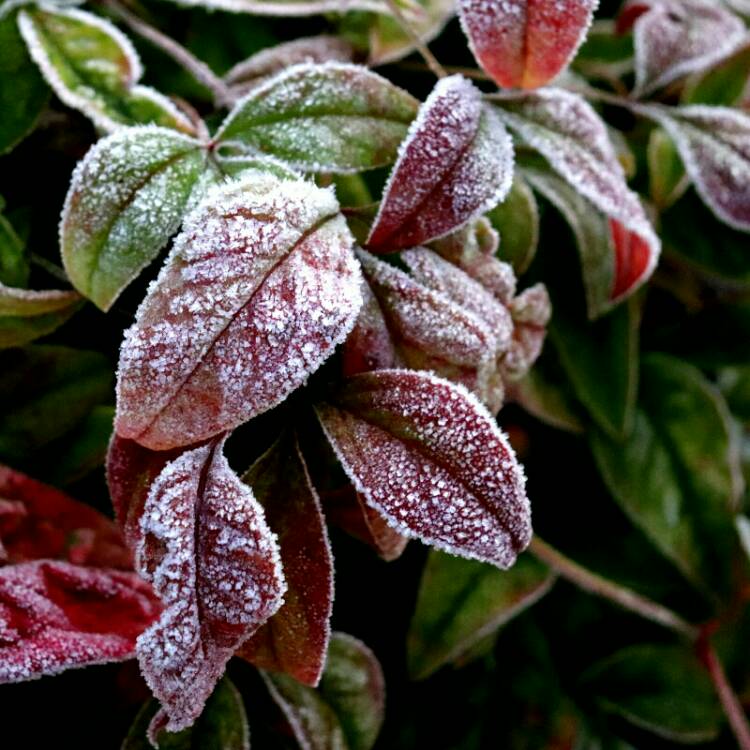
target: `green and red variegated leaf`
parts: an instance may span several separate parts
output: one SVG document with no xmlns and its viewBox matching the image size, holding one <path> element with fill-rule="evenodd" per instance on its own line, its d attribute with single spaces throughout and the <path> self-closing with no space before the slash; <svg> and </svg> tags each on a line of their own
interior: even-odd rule
<svg viewBox="0 0 750 750">
<path fill-rule="evenodd" d="M 94 509 L 73 499 L 66 494 L 13 469 L 0 465 L 0 549 L 4 549 L 4 559 L 0 555 L 0 560 L 11 564 L 46 558 L 64 560 L 81 565 L 127 569 L 132 568 L 132 560 L 121 533 L 113 522 Z"/>
<path fill-rule="evenodd" d="M 473 53 L 480 65 L 501 87 L 533 89 L 544 85 L 556 76 L 572 59 L 583 41 L 599 0 L 569 0 L 562 2 L 555 0 L 458 0 L 459 16 Z"/>
<path fill-rule="evenodd" d="M 85 568 L 60 561 L 42 560 L 0 567 L 0 683 L 20 682 L 58 673 L 69 669 L 133 658 L 136 639 L 159 614 L 160 606 L 149 586 L 133 573 L 101 568 Z"/>
<path fill-rule="evenodd" d="M 126 333 L 120 356 L 116 433 L 159 451 L 193 444 L 233 428 L 283 401 L 316 370 L 353 327 L 361 302 L 359 267 L 351 252 L 353 240 L 332 192 L 304 181 L 255 176 L 214 188 L 187 220 L 164 267 L 138 311 L 134 324 Z"/>
<path fill-rule="evenodd" d="M 283 606 L 240 648 L 239 655 L 262 669 L 286 673 L 302 683 L 313 686 L 318 684 L 324 667 L 330 634 L 330 619 L 333 602 L 333 561 L 319 497 L 313 486 L 297 442 L 292 436 L 285 435 L 251 466 L 243 477 L 264 509 L 269 526 L 278 537 L 281 559 L 287 587 Z"/>
<path fill-rule="evenodd" d="M 135 553 L 140 574 L 151 583 L 165 608 L 159 620 L 139 637 L 136 651 L 144 678 L 163 707 L 151 723 L 151 736 L 163 728 L 173 732 L 188 727 L 197 719 L 232 655 L 281 605 L 285 588 L 275 535 L 268 528 L 261 507 L 250 490 L 232 471 L 222 453 L 223 440 L 219 439 L 185 452 L 168 463 L 152 483 L 140 520 L 141 538 Z"/>
<path fill-rule="evenodd" d="M 421 108 L 400 148 L 399 157 L 384 188 L 383 199 L 367 240 L 367 247 L 378 254 L 415 246 L 448 234 L 495 205 L 505 196 L 511 186 L 513 167 L 513 144 L 504 127 L 492 110 L 483 104 L 480 90 L 458 75 L 440 80 Z"/>
<path fill-rule="evenodd" d="M 383 515 L 392 526 L 404 534 L 454 554 L 493 563 L 502 568 L 510 567 L 531 538 L 530 512 L 523 471 L 507 441 L 486 409 L 465 389 L 429 374 L 400 370 L 383 370 L 350 377 L 327 401 L 316 406 L 322 426 L 341 463 L 365 501 Z"/>
</svg>

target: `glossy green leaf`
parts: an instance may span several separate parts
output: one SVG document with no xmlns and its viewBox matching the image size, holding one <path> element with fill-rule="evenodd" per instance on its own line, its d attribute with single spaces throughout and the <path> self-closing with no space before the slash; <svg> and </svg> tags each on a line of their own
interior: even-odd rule
<svg viewBox="0 0 750 750">
<path fill-rule="evenodd" d="M 667 133 L 662 128 L 655 128 L 651 133 L 648 144 L 647 154 L 649 173 L 649 193 L 656 207 L 663 211 L 678 200 L 686 190 L 689 184 L 685 169 L 676 147 Z"/>
<path fill-rule="evenodd" d="M 241 695 L 226 676 L 217 686 L 206 703 L 203 713 L 192 727 L 176 733 L 161 731 L 157 736 L 159 750 L 250 750 L 249 728 Z M 122 745 L 121 750 L 153 750 L 153 746 L 147 737 L 147 731 L 152 719 L 159 709 L 157 700 L 151 700 L 139 712 Z"/>
<path fill-rule="evenodd" d="M 10 287 L 0 284 L 0 348 L 20 346 L 50 333 L 67 321 L 80 306 L 81 298 L 76 292 L 66 291 L 34 291 Z"/>
<path fill-rule="evenodd" d="M 584 684 L 606 712 L 619 715 L 635 725 L 669 740 L 685 743 L 699 743 L 714 739 L 718 734 L 722 724 L 721 710 L 708 673 L 691 650 L 680 646 L 642 644 L 627 648 L 596 664 L 585 677 Z"/>
<path fill-rule="evenodd" d="M 740 451 L 726 405 L 720 394 L 697 369 L 669 356 L 652 354 L 643 360 L 639 403 L 632 433 L 621 443 L 598 432 L 591 433 L 591 447 L 601 473 L 612 495 L 635 524 L 640 527 L 663 554 L 674 562 L 686 577 L 699 585 L 717 587 L 726 583 L 733 538 L 732 521 L 743 487 L 740 463 Z"/>
<path fill-rule="evenodd" d="M 93 407 L 110 399 L 112 394 L 112 367 L 105 357 L 99 353 L 54 346 L 32 346 L 21 349 L 0 350 L 0 459 L 13 463 L 24 460 L 34 450 L 62 436 L 87 416 Z"/>
<path fill-rule="evenodd" d="M 707 104 L 717 106 L 736 106 L 742 101 L 750 78 L 750 42 L 730 56 L 704 72 L 690 78 L 684 88 L 681 97 L 681 103 L 686 104 Z"/>
<path fill-rule="evenodd" d="M 328 63 L 320 65 L 304 64 L 291 67 L 253 90 L 234 107 L 215 137 L 219 148 L 232 151 L 271 154 L 307 171 L 346 172 L 363 170 L 392 163 L 419 105 L 411 95 L 363 67 L 340 63 Z"/>
<path fill-rule="evenodd" d="M 61 218 L 60 235 L 63 263 L 73 285 L 103 310 L 107 310 L 122 291 L 158 253 L 177 230 L 188 207 L 195 185 L 204 171 L 207 156 L 197 141 L 164 128 L 147 126 L 120 131 L 98 142 L 78 165 L 73 175 Z"/>
<path fill-rule="evenodd" d="M 0 213 L 0 284 L 12 287 L 25 287 L 29 274 L 29 265 L 24 252 L 24 244 L 9 221 Z"/>
<path fill-rule="evenodd" d="M 4 153 L 12 148 L 32 130 L 47 101 L 48 91 L 44 80 L 30 58 L 25 45 L 17 29 L 14 13 L 0 19 L 0 114 L 0 154 Z"/>
<path fill-rule="evenodd" d="M 547 566 L 528 555 L 519 556 L 515 566 L 504 572 L 488 564 L 456 557 L 432 550 L 423 573 L 416 606 L 408 637 L 408 661 L 410 674 L 416 679 L 425 678 L 442 666 L 458 659 L 477 643 L 538 600 L 549 590 L 554 578 Z"/>
</svg>

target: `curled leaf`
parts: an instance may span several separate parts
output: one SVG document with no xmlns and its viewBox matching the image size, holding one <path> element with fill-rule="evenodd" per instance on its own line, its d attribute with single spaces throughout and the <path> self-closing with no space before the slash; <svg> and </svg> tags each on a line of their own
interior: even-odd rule
<svg viewBox="0 0 750 750">
<path fill-rule="evenodd" d="M 440 80 L 422 106 L 400 148 L 399 157 L 384 189 L 382 201 L 367 241 L 368 248 L 376 252 L 391 252 L 418 245 L 450 233 L 498 203 L 511 187 L 513 166 L 513 152 L 511 139 L 492 110 L 483 105 L 480 90 L 458 75 Z"/>
<path fill-rule="evenodd" d="M 503 374 L 510 380 L 518 380 L 527 374 L 541 353 L 552 312 L 551 302 L 545 284 L 538 283 L 525 290 L 513 299 L 510 305 L 510 312 L 513 323 L 513 334 L 511 343 L 502 361 Z"/>
<path fill-rule="evenodd" d="M 233 428 L 282 401 L 314 372 L 352 328 L 361 302 L 359 270 L 350 250 L 353 241 L 332 192 L 303 181 L 283 180 L 269 175 L 264 179 L 254 177 L 214 188 L 187 220 L 164 267 L 138 311 L 134 325 L 128 330 L 121 350 L 116 433 L 157 451 L 192 444 Z"/>
<path fill-rule="evenodd" d="M 454 554 L 493 563 L 503 569 L 512 566 L 518 553 L 529 543 L 531 532 L 529 504 L 525 493 L 523 472 L 510 446 L 488 412 L 465 389 L 429 374 L 398 370 L 384 370 L 349 377 L 328 402 L 317 405 L 319 420 L 341 463 L 366 502 L 380 512 L 392 526 L 404 534 Z"/>
<path fill-rule="evenodd" d="M 6 286 L 0 283 L 0 348 L 20 346 L 52 332 L 65 323 L 80 307 L 81 299 L 77 293 L 70 291 L 59 291 L 55 290 L 35 291 Z"/>
<path fill-rule="evenodd" d="M 68 669 L 129 659 L 133 656 L 136 638 L 158 615 L 159 606 L 148 586 L 134 574 L 106 569 L 83 568 L 63 562 L 43 560 L 0 568 L 0 683 L 18 682 L 60 673 Z"/>
<path fill-rule="evenodd" d="M 599 0 L 569 0 L 562 2 L 555 0 L 458 0 L 459 16 L 474 56 L 482 67 L 502 88 L 537 88 L 549 82 L 570 62 L 584 39 Z"/>
</svg>

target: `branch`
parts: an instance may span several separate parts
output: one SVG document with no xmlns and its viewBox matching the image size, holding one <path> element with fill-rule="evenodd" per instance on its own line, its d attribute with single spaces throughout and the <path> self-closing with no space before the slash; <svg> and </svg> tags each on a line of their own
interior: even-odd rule
<svg viewBox="0 0 750 750">
<path fill-rule="evenodd" d="M 409 21 L 404 15 L 398 5 L 397 0 L 386 0 L 389 8 L 402 29 L 409 37 L 429 68 L 437 78 L 442 78 L 446 76 L 446 71 L 434 56 L 418 34 L 412 27 Z"/>
</svg>

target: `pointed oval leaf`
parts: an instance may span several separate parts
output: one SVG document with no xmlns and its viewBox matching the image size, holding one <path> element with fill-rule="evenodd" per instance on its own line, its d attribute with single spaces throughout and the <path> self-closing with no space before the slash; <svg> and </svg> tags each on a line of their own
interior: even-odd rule
<svg viewBox="0 0 750 750">
<path fill-rule="evenodd" d="M 78 165 L 73 174 L 60 221 L 60 240 L 63 263 L 73 285 L 102 309 L 107 310 L 122 291 L 159 252 L 179 227 L 194 187 L 205 167 L 206 155 L 197 141 L 163 128 L 148 126 L 120 131 L 98 142 Z"/>
<path fill-rule="evenodd" d="M 651 199 L 660 211 L 664 211 L 676 202 L 683 195 L 689 184 L 685 169 L 673 141 L 662 128 L 657 127 L 653 129 L 649 137 L 647 156 L 649 172 L 649 191 Z"/>
<path fill-rule="evenodd" d="M 135 324 L 127 331 L 119 362 L 117 434 L 158 450 L 192 444 L 232 428 L 282 401 L 317 369 L 352 328 L 361 302 L 359 268 L 350 250 L 353 242 L 332 192 L 303 181 L 280 180 L 270 176 L 264 180 L 255 177 L 215 188 L 188 218 L 159 277 L 138 310 Z"/>
<path fill-rule="evenodd" d="M 133 657 L 136 638 L 159 614 L 159 605 L 148 586 L 133 573 L 105 569 L 83 568 L 63 562 L 43 560 L 0 568 L 0 683 L 20 682 L 59 673 L 68 669 L 129 659 Z"/>
<path fill-rule="evenodd" d="M 750 232 L 750 115 L 732 108 L 695 105 L 667 110 L 650 108 L 649 112 L 664 128 L 674 141 L 690 177 L 702 199 L 720 220 L 741 231 Z"/>
<path fill-rule="evenodd" d="M 417 110 L 417 102 L 411 95 L 361 66 L 333 62 L 319 65 L 303 64 L 293 66 L 254 89 L 234 107 L 214 138 L 219 148 L 265 153 L 278 157 L 305 171 L 350 172 L 391 164 Z"/>
<path fill-rule="evenodd" d="M 0 283 L 12 287 L 25 287 L 28 281 L 30 271 L 29 262 L 25 250 L 25 245 L 16 232 L 12 224 L 0 213 Z M 0 197 L 0 212 L 3 208 L 3 201 Z"/>
<path fill-rule="evenodd" d="M 572 59 L 583 41 L 599 0 L 569 0 L 562 2 L 555 0 L 458 0 L 459 16 L 474 56 L 482 67 L 500 87 L 529 89 L 543 86 L 556 76 Z"/>
<path fill-rule="evenodd" d="M 172 732 L 191 726 L 202 710 L 235 650 L 281 605 L 285 588 L 275 536 L 266 525 L 262 509 L 247 486 L 233 473 L 221 451 L 223 442 L 219 440 L 189 451 L 167 464 L 151 485 L 140 523 L 142 537 L 137 550 L 137 562 L 141 575 L 153 585 L 165 608 L 159 620 L 138 638 L 136 651 L 143 675 L 163 709 L 151 723 L 152 736 L 163 727 Z"/>
<path fill-rule="evenodd" d="M 328 402 L 317 405 L 318 417 L 344 469 L 366 501 L 383 515 L 398 531 L 455 555 L 491 562 L 502 568 L 510 567 L 531 538 L 530 510 L 524 487 L 525 477 L 507 441 L 488 412 L 465 389 L 429 374 L 398 370 L 383 370 L 350 377 Z"/>
<path fill-rule="evenodd" d="M 35 291 L 6 286 L 0 283 L 0 348 L 20 346 L 52 332 L 61 326 L 79 309 L 81 302 L 80 296 L 76 292 L 51 290 Z"/>
<path fill-rule="evenodd" d="M 399 156 L 384 189 L 382 201 L 366 244 L 376 252 L 391 252 L 418 245 L 448 234 L 501 201 L 510 188 L 513 168 L 513 151 L 511 138 L 491 109 L 483 105 L 480 90 L 458 75 L 440 80 L 422 106 L 399 150 Z"/>
<path fill-rule="evenodd" d="M 413 679 L 423 679 L 441 667 L 458 659 L 476 644 L 540 599 L 551 587 L 554 577 L 548 567 L 529 555 L 522 555 L 510 571 L 502 571 L 480 562 L 450 556 L 434 550 L 429 555 L 421 580 L 416 606 L 409 630 L 407 652 L 410 673 Z"/>
<path fill-rule="evenodd" d="M 318 684 L 323 670 L 330 636 L 330 619 L 333 601 L 333 566 L 329 540 L 318 495 L 311 482 L 304 459 L 296 442 L 291 436 L 284 436 L 253 464 L 243 476 L 243 481 L 250 486 L 264 510 L 271 530 L 278 536 L 281 559 L 287 586 L 284 604 L 241 648 L 238 654 L 260 668 L 290 675 L 302 683 L 313 686 Z"/>
<path fill-rule="evenodd" d="M 218 9 L 234 13 L 245 13 L 255 15 L 266 15 L 282 17 L 293 17 L 332 13 L 339 14 L 349 11 L 365 11 L 388 14 L 392 11 L 386 0 L 182 0 L 182 5 Z"/>
</svg>

